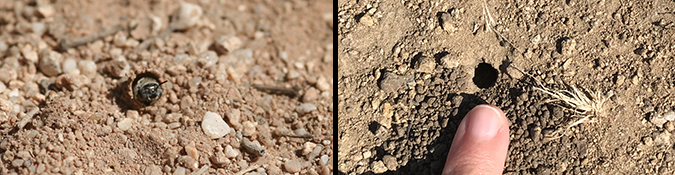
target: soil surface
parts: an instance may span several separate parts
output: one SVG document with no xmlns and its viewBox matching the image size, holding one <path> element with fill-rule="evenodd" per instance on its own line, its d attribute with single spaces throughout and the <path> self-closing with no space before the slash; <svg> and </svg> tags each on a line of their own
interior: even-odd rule
<svg viewBox="0 0 675 175">
<path fill-rule="evenodd" d="M 333 5 L 331 1 L 284 1 L 202 0 L 198 1 L 158 0 L 148 1 L 20 0 L 0 2 L 0 142 L 0 174 L 301 174 L 331 174 L 333 169 Z M 133 90 L 138 84 L 149 85 L 138 87 L 147 90 L 142 93 Z"/>
<path fill-rule="evenodd" d="M 675 48 L 675 1 L 645 1 L 635 2 L 608 0 L 592 1 L 543 1 L 521 0 L 496 1 L 474 0 L 416 0 L 394 1 L 364 0 L 338 0 L 338 138 L 338 171 L 342 174 L 440 174 L 458 124 L 469 110 L 478 104 L 488 103 L 501 107 L 510 122 L 510 145 L 503 174 L 675 174 L 673 154 L 675 107 L 675 77 L 673 72 Z"/>
</svg>

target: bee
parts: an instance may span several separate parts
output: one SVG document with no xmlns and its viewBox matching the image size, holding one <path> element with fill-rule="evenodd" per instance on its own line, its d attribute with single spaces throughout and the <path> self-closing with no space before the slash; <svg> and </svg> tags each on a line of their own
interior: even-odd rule
<svg viewBox="0 0 675 175">
<path fill-rule="evenodd" d="M 161 85 L 167 82 L 165 81 L 160 83 L 155 77 L 151 76 L 140 76 L 134 80 L 132 85 L 133 89 L 133 94 L 135 98 L 140 102 L 146 105 L 151 105 L 160 98 L 162 94 L 162 90 Z"/>
</svg>

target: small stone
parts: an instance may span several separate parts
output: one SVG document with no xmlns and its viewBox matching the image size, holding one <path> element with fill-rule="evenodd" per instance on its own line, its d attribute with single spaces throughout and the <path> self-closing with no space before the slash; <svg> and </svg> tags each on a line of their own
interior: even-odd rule
<svg viewBox="0 0 675 175">
<path fill-rule="evenodd" d="M 170 26 L 171 27 L 176 30 L 185 30 L 192 27 L 196 26 L 203 13 L 203 11 L 201 7 L 195 4 L 183 2 L 181 2 L 179 8 L 175 11 L 174 12 L 171 18 L 172 18 Z"/>
<path fill-rule="evenodd" d="M 425 56 L 422 56 L 415 64 L 414 68 L 415 68 L 417 72 L 429 73 L 433 73 L 434 70 L 436 65 L 434 58 Z"/>
<path fill-rule="evenodd" d="M 174 175 L 185 175 L 187 170 L 187 169 L 181 166 L 178 166 L 175 170 L 173 174 Z"/>
<path fill-rule="evenodd" d="M 524 75 L 523 73 L 512 66 L 510 66 L 506 68 L 506 71 L 508 75 L 515 79 L 521 79 Z"/>
<path fill-rule="evenodd" d="M 198 88 L 198 87 L 201 83 L 202 82 L 202 78 L 200 77 L 194 77 L 190 79 L 188 83 L 190 89 L 191 88 Z"/>
<path fill-rule="evenodd" d="M 145 168 L 144 173 L 146 175 L 161 175 L 163 174 L 161 168 L 159 166 L 152 164 L 150 165 L 149 166 Z M 68 174 L 70 173 L 65 173 Z"/>
<path fill-rule="evenodd" d="M 670 112 L 666 112 L 663 116 L 663 118 L 664 118 L 669 121 L 671 121 L 675 120 L 675 111 L 668 111 Z"/>
<path fill-rule="evenodd" d="M 17 152 L 16 156 L 20 157 L 21 158 L 26 159 L 31 157 L 30 153 L 27 151 L 20 151 L 18 152 Z"/>
<path fill-rule="evenodd" d="M 24 46 L 20 48 L 21 53 L 24 57 L 26 59 L 33 63 L 38 62 L 38 54 L 35 48 L 30 44 L 25 44 Z M 55 56 L 60 56 L 60 54 L 56 53 L 55 52 Z M 43 57 L 45 57 L 44 54 Z M 58 63 L 58 62 L 59 61 L 55 62 Z"/>
<path fill-rule="evenodd" d="M 312 160 L 313 160 L 319 155 L 323 148 L 321 145 L 317 145 L 307 156 L 307 159 L 311 161 Z"/>
<path fill-rule="evenodd" d="M 451 54 L 448 54 L 444 56 L 440 59 L 441 65 L 442 65 L 446 68 L 451 69 L 458 67 L 460 64 L 460 60 L 458 57 Z"/>
<path fill-rule="evenodd" d="M 240 130 L 242 129 L 242 125 L 240 121 L 241 115 L 241 114 L 240 110 L 236 109 L 233 109 L 225 113 L 227 118 L 228 118 L 229 124 L 231 124 L 236 130 Z"/>
<path fill-rule="evenodd" d="M 293 69 L 292 69 L 288 71 L 286 75 L 286 79 L 288 80 L 292 80 L 297 78 L 300 77 L 300 73 L 297 71 Z"/>
<path fill-rule="evenodd" d="M 72 73 L 77 70 L 77 62 L 72 58 L 67 58 L 62 64 L 62 69 L 64 73 Z"/>
<path fill-rule="evenodd" d="M 670 136 L 671 136 L 670 132 L 665 131 L 660 133 L 654 139 L 654 143 L 658 145 L 670 145 L 671 141 L 670 140 Z"/>
<path fill-rule="evenodd" d="M 329 159 L 330 159 L 328 155 L 322 155 L 320 159 L 320 165 L 326 165 L 328 163 Z"/>
<path fill-rule="evenodd" d="M 180 156 L 177 160 L 180 164 L 189 168 L 194 171 L 199 169 L 199 162 L 191 157 L 189 156 Z"/>
<path fill-rule="evenodd" d="M 567 38 L 569 39 L 564 39 L 560 44 L 560 53 L 566 56 L 568 56 L 573 55 L 576 51 L 576 41 L 575 39 Z"/>
<path fill-rule="evenodd" d="M 240 153 L 236 150 L 231 147 L 233 146 L 227 145 L 224 151 L 225 156 L 228 158 L 233 158 L 238 156 L 239 154 Z"/>
<path fill-rule="evenodd" d="M 44 33 L 46 28 L 45 23 L 41 22 L 33 22 L 31 28 L 32 26 L 32 29 L 33 33 L 39 36 L 42 36 Z"/>
<path fill-rule="evenodd" d="M 452 33 L 458 30 L 457 26 L 453 25 L 453 23 L 454 19 L 450 13 L 449 13 L 443 12 L 445 13 L 441 13 L 440 22 L 441 22 L 441 26 L 444 30 Z"/>
<path fill-rule="evenodd" d="M 175 129 L 181 126 L 181 123 L 179 122 L 174 122 L 169 124 L 166 126 L 170 129 Z"/>
<path fill-rule="evenodd" d="M 394 112 L 393 108 L 390 103 L 385 103 L 384 102 L 382 114 L 383 112 L 383 117 L 380 121 L 380 124 L 386 128 L 391 128 L 391 122 Z"/>
<path fill-rule="evenodd" d="M 146 17 L 144 18 L 139 18 L 132 20 L 129 24 L 131 31 L 129 32 L 132 38 L 136 39 L 137 40 L 144 40 L 148 38 L 151 33 L 152 27 L 152 23 L 153 23 L 152 19 Z"/>
<path fill-rule="evenodd" d="M 303 95 L 302 100 L 305 103 L 311 102 L 317 99 L 319 95 L 320 92 L 315 88 L 311 88 L 311 86 L 308 90 L 307 89 Z"/>
<path fill-rule="evenodd" d="M 304 115 L 317 110 L 317 107 L 314 105 L 310 103 L 304 103 L 296 107 L 296 111 L 299 115 L 300 116 L 304 116 Z"/>
<path fill-rule="evenodd" d="M 305 128 L 299 128 L 295 130 L 294 129 L 294 133 L 297 135 L 302 135 L 307 134 L 307 132 Z"/>
<path fill-rule="evenodd" d="M 242 123 L 243 125 L 242 135 L 249 137 L 256 134 L 256 126 L 253 122 L 249 121 L 245 121 Z"/>
<path fill-rule="evenodd" d="M 214 50 L 220 54 L 226 54 L 232 52 L 233 52 L 239 49 L 243 46 L 243 42 L 237 36 L 231 35 L 227 35 L 223 36 L 220 36 L 215 40 L 214 45 Z"/>
<path fill-rule="evenodd" d="M 317 145 L 318 144 L 316 144 L 312 142 L 305 142 L 303 146 L 302 155 L 306 155 L 310 154 Z"/>
<path fill-rule="evenodd" d="M 386 93 L 391 93 L 396 91 L 404 84 L 406 80 L 402 77 L 390 72 L 387 72 L 383 73 L 378 85 L 382 91 L 383 90 Z"/>
<path fill-rule="evenodd" d="M 222 167 L 223 167 L 230 163 L 230 160 L 226 157 L 224 153 L 220 152 L 216 152 L 215 154 L 210 157 L 210 159 L 213 163 L 214 164 L 218 165 Z"/>
<path fill-rule="evenodd" d="M 392 170 L 393 171 L 397 169 L 398 165 L 397 159 L 394 156 L 390 155 L 385 155 L 382 159 L 382 161 L 387 168 L 388 170 Z"/>
<path fill-rule="evenodd" d="M 284 165 L 285 170 L 290 173 L 295 173 L 300 172 L 301 168 L 301 163 L 299 161 L 295 160 L 289 160 L 285 162 Z"/>
<path fill-rule="evenodd" d="M 199 55 L 198 61 L 198 65 L 203 68 L 211 67 L 212 66 L 216 64 L 217 64 L 219 58 L 215 51 L 205 51 Z"/>
<path fill-rule="evenodd" d="M 16 159 L 12 161 L 12 166 L 17 167 L 17 168 L 22 166 L 20 165 L 23 165 L 24 161 L 23 159 L 22 159 Z"/>
<path fill-rule="evenodd" d="M 375 19 L 371 16 L 367 14 L 365 14 L 359 19 L 359 23 L 360 23 L 369 27 L 374 25 L 376 23 Z"/>
<path fill-rule="evenodd" d="M 129 130 L 131 127 L 134 121 L 132 118 L 125 118 L 123 119 L 119 122 L 118 122 L 117 126 L 120 130 L 125 131 Z"/>
<path fill-rule="evenodd" d="M 661 127 L 663 127 L 663 124 L 667 122 L 667 119 L 660 115 L 652 115 L 650 118 L 650 122 L 654 124 L 656 126 L 660 128 Z"/>
<path fill-rule="evenodd" d="M 204 132 L 208 137 L 212 139 L 216 139 L 222 137 L 226 135 L 230 132 L 230 127 L 225 122 L 219 114 L 211 112 L 206 112 L 202 121 L 202 128 Z"/>
<path fill-rule="evenodd" d="M 669 132 L 673 132 L 671 131 L 675 130 L 675 125 L 674 123 L 675 121 L 669 121 L 664 124 L 664 128 Z"/>
<path fill-rule="evenodd" d="M 39 5 L 37 8 L 37 10 L 41 16 L 45 18 L 49 18 L 53 16 L 55 13 L 55 9 L 53 5 L 49 4 L 44 4 L 46 5 Z"/>
<path fill-rule="evenodd" d="M 386 172 L 388 170 L 387 168 L 382 161 L 376 161 L 372 163 L 371 168 L 372 172 L 378 174 Z"/>
<path fill-rule="evenodd" d="M 7 89 L 6 85 L 4 85 L 6 84 L 0 81 L 0 93 L 1 93 Z"/>
<path fill-rule="evenodd" d="M 318 89 L 322 91 L 326 91 L 330 90 L 331 86 L 330 84 L 324 76 L 319 76 L 319 79 L 318 77 L 316 85 L 317 89 Z"/>
<path fill-rule="evenodd" d="M 194 142 L 190 142 L 190 143 L 184 146 L 184 150 L 188 156 L 189 156 L 195 160 L 199 160 L 199 151 L 196 149 L 195 144 Z"/>
<path fill-rule="evenodd" d="M 120 78 L 124 76 L 131 68 L 130 64 L 125 60 L 112 60 L 114 61 L 109 61 L 104 67 L 105 72 L 107 72 L 111 77 L 116 78 Z"/>
<path fill-rule="evenodd" d="M 70 91 L 81 88 L 82 87 L 87 84 L 91 84 L 91 79 L 90 79 L 83 75 L 64 74 L 57 77 L 56 82 L 56 86 L 59 87 L 63 87 Z"/>
</svg>

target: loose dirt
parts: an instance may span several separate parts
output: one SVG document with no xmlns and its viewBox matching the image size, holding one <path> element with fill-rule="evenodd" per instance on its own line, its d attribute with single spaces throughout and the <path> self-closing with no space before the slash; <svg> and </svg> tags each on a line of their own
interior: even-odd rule
<svg viewBox="0 0 675 175">
<path fill-rule="evenodd" d="M 504 174 L 675 174 L 673 154 L 673 117 L 675 77 L 671 70 L 673 66 L 675 3 L 670 1 L 547 1 L 419 0 L 397 1 L 362 0 L 338 0 L 338 7 L 338 136 L 338 171 L 343 174 L 440 174 L 457 126 L 467 112 L 477 104 L 490 103 L 502 108 L 510 122 L 510 144 Z M 579 110 L 537 89 L 543 87 L 550 89 L 572 91 L 575 85 L 584 96 L 597 93 L 609 98 L 591 119 L 571 128 L 560 137 L 551 137 L 552 133 L 573 123 L 586 116 Z"/>
<path fill-rule="evenodd" d="M 143 1 L 86 1 L 82 0 L 62 1 L 25 0 L 0 2 L 0 152 L 0 174 L 240 174 L 331 174 L 333 167 L 333 67 L 333 4 L 329 1 L 240 1 L 206 0 L 184 2 L 171 0 Z M 136 76 L 151 76 L 161 82 L 162 96 L 148 106 L 138 102 L 131 90 Z M 214 123 L 203 123 L 206 113 Z"/>
</svg>

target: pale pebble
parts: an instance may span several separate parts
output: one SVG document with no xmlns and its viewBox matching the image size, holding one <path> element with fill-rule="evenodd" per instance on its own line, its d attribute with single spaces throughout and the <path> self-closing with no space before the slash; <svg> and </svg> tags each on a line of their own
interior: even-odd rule
<svg viewBox="0 0 675 175">
<path fill-rule="evenodd" d="M 118 122 L 117 126 L 120 130 L 125 131 L 129 130 L 131 127 L 134 121 L 132 118 L 125 118 L 123 119 L 119 122 Z"/>
<path fill-rule="evenodd" d="M 225 156 L 228 158 L 233 158 L 239 155 L 239 152 L 236 150 L 231 147 L 233 146 L 227 145 L 224 151 Z"/>
<path fill-rule="evenodd" d="M 224 136 L 228 134 L 231 130 L 229 126 L 225 122 L 219 114 L 211 112 L 206 112 L 202 121 L 202 128 L 204 132 L 208 137 L 212 139 L 216 139 Z"/>
<path fill-rule="evenodd" d="M 76 69 L 77 71 L 77 62 L 72 58 L 67 58 L 66 60 L 62 62 L 62 71 L 65 73 L 73 73 Z"/>
<path fill-rule="evenodd" d="M 310 103 L 304 103 L 296 107 L 296 112 L 300 115 L 298 116 L 302 116 L 311 112 L 317 110 L 317 107 L 314 105 Z"/>
</svg>

